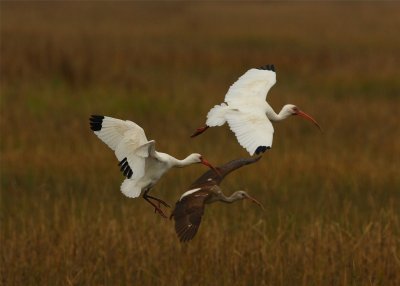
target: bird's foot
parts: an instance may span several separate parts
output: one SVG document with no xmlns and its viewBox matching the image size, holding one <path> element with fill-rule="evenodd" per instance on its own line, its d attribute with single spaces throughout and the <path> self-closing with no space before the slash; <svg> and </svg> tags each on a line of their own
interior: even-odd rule
<svg viewBox="0 0 400 286">
<path fill-rule="evenodd" d="M 197 136 L 204 132 L 205 131 L 210 127 L 206 125 L 202 127 L 196 129 L 196 132 L 191 135 L 190 137 L 192 137 L 192 138 Z"/>
<path fill-rule="evenodd" d="M 160 207 L 160 205 L 158 206 L 159 207 L 155 206 L 154 211 L 154 213 L 158 213 L 161 217 L 166 218 L 167 218 L 167 217 Z"/>
<path fill-rule="evenodd" d="M 165 206 L 166 207 L 170 207 L 169 205 L 162 200 L 148 195 L 144 193 L 143 198 L 154 207 L 154 212 L 159 214 L 161 217 L 166 218 L 168 217 L 164 213 L 161 208 L 161 204 Z M 156 201 L 156 203 L 153 202 L 149 199 L 152 199 Z"/>
<path fill-rule="evenodd" d="M 147 195 L 147 198 L 154 200 L 157 202 L 159 207 L 160 207 L 160 204 L 164 205 L 166 207 L 171 208 L 171 206 L 169 205 L 164 201 L 158 198 L 151 196 Z"/>
</svg>

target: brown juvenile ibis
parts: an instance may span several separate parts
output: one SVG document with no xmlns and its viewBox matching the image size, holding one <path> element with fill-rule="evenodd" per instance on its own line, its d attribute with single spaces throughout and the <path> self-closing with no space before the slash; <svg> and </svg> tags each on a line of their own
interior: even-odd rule
<svg viewBox="0 0 400 286">
<path fill-rule="evenodd" d="M 258 161 L 261 157 L 255 157 L 253 158 L 239 159 L 231 161 L 221 166 L 217 167 L 219 174 L 208 171 L 198 178 L 181 197 L 176 203 L 174 210 L 171 214 L 170 218 L 174 218 L 176 232 L 181 242 L 185 242 L 191 240 L 196 234 L 200 225 L 202 216 L 203 216 L 205 205 L 215 202 L 233 203 L 238 200 L 248 199 L 257 204 L 263 208 L 262 204 L 242 190 L 234 192 L 231 196 L 228 197 L 223 194 L 219 185 L 227 174 L 246 165 L 254 163 Z"/>
</svg>

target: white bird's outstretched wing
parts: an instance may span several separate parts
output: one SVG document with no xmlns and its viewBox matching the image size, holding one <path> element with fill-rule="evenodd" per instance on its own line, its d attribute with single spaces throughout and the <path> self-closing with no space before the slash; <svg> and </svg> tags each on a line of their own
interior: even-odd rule
<svg viewBox="0 0 400 286">
<path fill-rule="evenodd" d="M 126 121 L 110 117 L 97 115 L 91 115 L 90 122 L 91 128 L 97 136 L 113 150 L 115 151 L 118 145 L 121 141 L 127 131 L 130 131 L 130 135 L 135 138 L 135 143 L 136 147 L 144 144 L 148 142 L 145 134 L 143 129 L 138 125 L 132 121 L 126 120 Z"/>
<path fill-rule="evenodd" d="M 272 147 L 273 135 L 274 130 L 271 123 L 265 114 L 259 113 L 251 113 L 238 111 L 236 112 L 227 113 L 226 117 L 230 128 L 235 134 L 240 145 L 248 151 L 251 155 L 258 154 L 267 150 Z"/>
<path fill-rule="evenodd" d="M 140 178 L 144 176 L 145 172 L 146 159 L 150 156 L 154 156 L 155 150 L 155 142 L 156 141 L 152 140 L 140 146 L 136 145 L 137 141 L 134 132 L 128 131 L 120 143 L 117 147 L 115 153 L 119 162 L 120 160 L 121 171 L 127 178 L 135 180 Z"/>
<path fill-rule="evenodd" d="M 91 128 L 97 136 L 113 150 L 118 160 L 121 172 L 128 178 L 134 180 L 143 177 L 145 170 L 145 162 L 147 157 L 151 156 L 155 156 L 155 140 L 148 141 L 143 129 L 138 125 L 131 121 L 126 121 L 104 116 L 93 115 L 90 119 Z"/>
<path fill-rule="evenodd" d="M 267 94 L 269 90 L 276 82 L 276 76 L 275 69 L 274 65 L 267 65 L 256 69 L 254 68 L 249 70 L 239 78 L 236 82 L 232 84 L 227 93 L 225 97 L 225 102 L 231 104 L 237 102 L 244 103 L 251 98 L 252 99 L 257 99 L 265 101 Z"/>
</svg>

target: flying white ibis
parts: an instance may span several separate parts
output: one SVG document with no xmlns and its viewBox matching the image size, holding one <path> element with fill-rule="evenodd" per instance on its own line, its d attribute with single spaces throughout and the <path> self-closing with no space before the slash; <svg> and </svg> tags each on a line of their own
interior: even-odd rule
<svg viewBox="0 0 400 286">
<path fill-rule="evenodd" d="M 313 122 L 317 126 L 321 129 L 317 122 L 311 116 L 300 110 L 297 106 L 290 104 L 284 105 L 278 115 L 265 100 L 269 90 L 276 82 L 276 75 L 274 65 L 266 65 L 259 68 L 253 68 L 249 70 L 236 81 L 229 89 L 225 97 L 225 102 L 212 108 L 207 115 L 206 125 L 197 129 L 191 137 L 194 137 L 202 133 L 210 127 L 221 126 L 227 122 L 230 128 L 235 134 L 240 145 L 248 151 L 250 155 L 257 154 L 264 152 L 272 146 L 274 128 L 270 121 L 280 121 L 292 115 L 298 115 Z"/>
<path fill-rule="evenodd" d="M 173 167 L 182 167 L 196 163 L 201 163 L 211 168 L 215 168 L 210 163 L 199 154 L 195 153 L 191 154 L 182 160 L 177 159 L 165 153 L 155 151 L 155 141 L 147 139 L 143 129 L 134 122 L 127 120 L 126 121 L 105 116 L 95 115 L 90 116 L 90 126 L 96 135 L 114 151 L 119 162 L 120 170 L 126 178 L 121 185 L 121 192 L 128 197 L 135 198 L 139 196 L 143 191 L 143 198 L 154 207 L 156 212 L 158 212 L 161 216 L 166 217 L 160 207 L 160 203 L 168 208 L 170 206 L 161 199 L 148 195 L 150 190 L 166 171 Z M 156 201 L 158 205 L 151 201 L 152 200 Z"/>
<path fill-rule="evenodd" d="M 260 159 L 260 157 L 253 157 L 255 158 L 241 159 L 234 160 L 216 168 L 220 174 L 216 174 L 209 170 L 200 177 L 190 186 L 188 191 L 184 193 L 176 204 L 170 218 L 174 218 L 175 222 L 175 230 L 181 242 L 189 241 L 195 236 L 199 228 L 204 211 L 205 205 L 218 201 L 226 203 L 232 203 L 239 200 L 248 199 L 257 204 L 263 208 L 262 204 L 242 190 L 234 192 L 231 196 L 228 197 L 223 194 L 221 188 L 218 186 L 227 174 L 245 165 L 254 163 Z"/>
</svg>

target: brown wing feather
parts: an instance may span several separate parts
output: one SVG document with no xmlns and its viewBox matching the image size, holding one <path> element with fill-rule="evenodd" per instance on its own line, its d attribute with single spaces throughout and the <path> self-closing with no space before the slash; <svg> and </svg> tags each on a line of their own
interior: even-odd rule
<svg viewBox="0 0 400 286">
<path fill-rule="evenodd" d="M 243 166 L 257 162 L 262 156 L 257 157 L 236 159 L 218 167 L 220 174 L 219 176 L 212 170 L 207 171 L 194 182 L 188 189 L 202 188 L 200 190 L 184 197 L 179 201 L 176 204 L 170 218 L 174 217 L 175 223 L 175 230 L 181 242 L 185 242 L 191 240 L 196 234 L 200 225 L 202 217 L 204 213 L 205 203 L 212 198 L 214 194 L 213 189 L 215 186 L 220 184 L 226 175 L 235 170 Z"/>
<path fill-rule="evenodd" d="M 212 196 L 212 192 L 202 189 L 198 191 L 187 196 L 183 198 L 177 202 L 173 211 L 170 218 L 174 217 L 175 225 L 175 230 L 181 242 L 190 241 L 196 234 L 200 225 L 204 210 L 206 200 Z"/>
<path fill-rule="evenodd" d="M 210 186 L 215 185 L 219 185 L 225 177 L 231 172 L 246 165 L 254 163 L 258 161 L 262 157 L 260 156 L 256 157 L 242 158 L 231 161 L 225 164 L 218 167 L 217 168 L 221 175 L 217 175 L 214 170 L 210 170 L 206 172 L 201 176 L 193 183 L 191 185 L 188 189 L 192 189 L 200 187 L 209 185 Z"/>
</svg>

